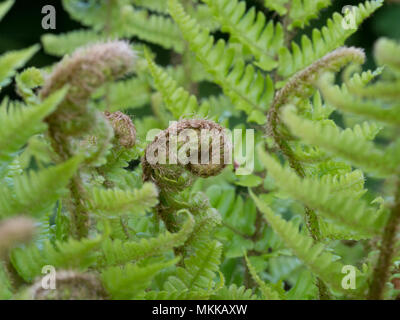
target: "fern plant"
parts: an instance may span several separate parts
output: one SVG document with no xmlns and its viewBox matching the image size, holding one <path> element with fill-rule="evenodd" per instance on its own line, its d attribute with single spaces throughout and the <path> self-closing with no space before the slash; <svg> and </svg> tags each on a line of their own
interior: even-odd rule
<svg viewBox="0 0 400 320">
<path fill-rule="evenodd" d="M 45 52 L 60 58 L 59 62 L 42 69 L 30 67 L 20 70 L 39 49 L 40 45 L 0 55 L 0 89 L 14 82 L 18 99 L 3 98 L 0 106 L 0 299 L 214 299 L 218 300 L 363 299 L 394 299 L 398 297 L 398 228 L 400 221 L 398 173 L 399 169 L 398 110 L 400 62 L 400 43 L 384 38 L 375 45 L 376 70 L 362 72 L 360 67 L 365 61 L 364 50 L 343 45 L 363 22 L 384 4 L 382 0 L 364 1 L 353 9 L 355 28 L 344 28 L 345 16 L 335 12 L 320 29 L 306 30 L 332 2 L 328 0 L 266 0 L 252 8 L 245 0 L 138 0 L 96 1 L 62 0 L 64 10 L 83 27 L 65 34 L 45 34 L 41 40 Z M 222 156 L 207 163 L 173 163 L 172 144 L 162 145 L 162 141 L 191 129 L 198 136 L 203 129 L 212 131 L 209 141 L 221 143 L 207 150 L 209 155 L 224 150 L 233 153 L 233 163 L 227 163 Z M 227 129 L 254 129 L 254 146 L 246 139 L 246 151 L 254 154 L 254 171 L 243 176 L 242 146 L 238 140 L 230 141 Z M 48 270 L 55 270 L 56 290 L 42 288 L 42 278 Z M 0 20 L 13 5 L 13 0 L 0 2 Z M 151 153 L 165 151 L 166 163 L 152 162 Z M 186 145 L 181 140 L 176 152 L 187 155 Z M 213 94 L 204 94 L 204 87 L 213 88 Z"/>
</svg>

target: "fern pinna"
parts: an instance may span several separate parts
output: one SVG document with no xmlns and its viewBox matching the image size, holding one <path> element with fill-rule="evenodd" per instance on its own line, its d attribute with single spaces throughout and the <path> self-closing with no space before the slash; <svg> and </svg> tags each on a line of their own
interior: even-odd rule
<svg viewBox="0 0 400 320">
<path fill-rule="evenodd" d="M 400 156 L 399 139 L 400 43 L 383 37 L 375 45 L 376 70 L 362 72 L 360 68 L 366 58 L 362 49 L 343 45 L 364 21 L 383 5 L 383 0 L 364 1 L 353 7 L 354 27 L 344 27 L 347 17 L 335 12 L 321 28 L 307 29 L 332 0 L 265 0 L 252 7 L 245 0 L 139 0 L 97 1 L 63 0 L 63 7 L 83 28 L 62 34 L 45 34 L 41 39 L 45 53 L 61 58 L 58 63 L 42 69 L 30 67 L 20 70 L 39 49 L 39 44 L 0 55 L 0 89 L 14 82 L 18 99 L 3 98 L 0 106 L 0 299 L 215 299 L 219 300 L 364 299 L 398 299 L 400 198 L 398 180 Z M 233 153 L 233 163 L 224 163 L 224 157 L 207 164 L 184 164 L 171 162 L 170 145 L 165 146 L 166 164 L 154 163 L 149 155 L 175 132 L 181 133 L 189 129 L 198 134 L 203 129 L 212 130 L 210 141 L 220 141 L 219 150 Z M 245 175 L 237 174 L 244 165 L 240 159 L 241 148 L 237 141 L 230 141 L 227 129 L 254 129 L 254 147 L 246 145 L 247 152 L 254 153 L 254 171 Z M 57 290 L 46 290 L 40 281 L 49 266 L 56 271 Z M 0 20 L 14 4 L 13 0 L 0 2 Z M 160 59 L 160 49 L 169 51 L 171 58 Z M 213 88 L 212 95 L 204 94 L 204 85 Z M 184 145 L 178 144 L 177 152 L 185 152 Z"/>
</svg>

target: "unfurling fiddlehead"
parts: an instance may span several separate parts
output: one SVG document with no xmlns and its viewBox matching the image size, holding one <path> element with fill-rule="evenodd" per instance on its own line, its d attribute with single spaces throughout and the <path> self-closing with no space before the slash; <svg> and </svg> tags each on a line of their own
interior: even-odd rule
<svg viewBox="0 0 400 320">
<path fill-rule="evenodd" d="M 63 162 L 77 153 L 84 154 L 86 164 L 97 166 L 103 162 L 103 157 L 108 149 L 113 135 L 113 130 L 103 113 L 93 107 L 89 102 L 93 92 L 107 82 L 123 76 L 134 67 L 135 55 L 128 43 L 121 41 L 110 41 L 110 42 L 94 44 L 88 47 L 76 50 L 71 56 L 64 59 L 56 66 L 51 74 L 47 79 L 40 93 L 41 99 L 45 98 L 55 91 L 65 86 L 69 88 L 67 95 L 55 112 L 48 116 L 46 120 L 49 126 L 49 134 L 53 148 Z M 85 190 L 79 171 L 70 182 L 71 199 L 68 204 L 75 230 L 75 236 L 79 238 L 87 235 L 88 229 L 88 210 L 85 204 Z M 87 146 L 88 137 L 96 137 Z M 116 137 L 120 136 L 122 132 L 116 131 Z M 133 143 L 126 141 L 122 143 Z"/>
<path fill-rule="evenodd" d="M 196 177 L 206 178 L 220 174 L 228 162 L 232 147 L 228 136 L 223 127 L 213 121 L 201 119 L 189 119 L 174 123 L 168 128 L 157 135 L 153 142 L 148 145 L 145 155 L 142 160 L 144 181 L 152 181 L 160 188 L 160 202 L 158 206 L 158 214 L 170 232 L 175 232 L 180 228 L 175 214 L 179 209 L 188 208 L 195 216 L 199 234 L 201 229 L 215 225 L 219 221 L 218 216 L 205 198 L 200 195 L 195 199 L 191 199 L 185 204 L 179 197 L 172 194 L 182 191 L 192 185 Z M 203 214 L 196 215 L 196 211 Z"/>
<path fill-rule="evenodd" d="M 172 190 L 181 191 L 192 184 L 194 177 L 201 177 L 205 178 L 217 175 L 225 168 L 227 158 L 231 149 L 229 142 L 223 128 L 218 124 L 212 121 L 201 119 L 193 119 L 191 120 L 182 120 L 173 124 L 168 128 L 160 133 L 147 148 L 142 163 L 144 170 L 143 177 L 144 181 L 153 181 L 163 190 Z"/>
<path fill-rule="evenodd" d="M 125 148 L 130 148 L 134 146 L 136 141 L 136 129 L 130 117 L 119 111 L 113 113 L 105 112 L 105 116 L 110 122 L 114 131 L 114 136 L 118 141 L 119 145 Z"/>
</svg>

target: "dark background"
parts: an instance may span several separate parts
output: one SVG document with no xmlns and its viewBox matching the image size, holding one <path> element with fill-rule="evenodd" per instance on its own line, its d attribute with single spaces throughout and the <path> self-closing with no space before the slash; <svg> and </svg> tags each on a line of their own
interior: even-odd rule
<svg viewBox="0 0 400 320">
<path fill-rule="evenodd" d="M 25 48 L 36 43 L 40 43 L 40 39 L 41 35 L 50 32 L 57 34 L 67 32 L 76 29 L 81 28 L 80 24 L 70 19 L 67 12 L 63 10 L 61 0 L 17 0 L 13 7 L 0 23 L 0 54 L 6 51 Z M 370 68 L 374 67 L 371 51 L 374 43 L 379 36 L 385 36 L 400 39 L 400 4 L 385 4 L 374 16 L 366 21 L 358 32 L 350 38 L 347 44 L 365 48 L 368 56 L 368 60 L 366 67 Z M 325 24 L 326 19 L 330 17 L 334 11 L 341 12 L 344 5 L 355 5 L 364 1 L 338 0 L 334 0 L 332 6 L 322 12 L 320 20 L 315 22 L 304 31 L 309 34 L 313 27 L 319 27 Z M 56 30 L 43 30 L 41 26 L 41 22 L 43 15 L 41 12 L 42 7 L 48 4 L 53 5 L 56 9 Z M 42 50 L 29 61 L 28 66 L 42 67 L 51 64 L 59 59 L 46 55 Z M 249 6 L 254 5 L 261 8 L 262 0 L 247 0 Z M 13 95 L 13 89 L 11 85 L 1 92 L 2 97 L 4 94 Z M 159 59 L 166 54 L 166 50 L 158 50 Z"/>
</svg>

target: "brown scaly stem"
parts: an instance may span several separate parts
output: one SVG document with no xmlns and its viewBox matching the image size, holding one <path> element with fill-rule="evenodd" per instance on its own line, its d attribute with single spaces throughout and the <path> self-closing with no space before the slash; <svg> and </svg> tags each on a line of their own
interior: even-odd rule
<svg viewBox="0 0 400 320">
<path fill-rule="evenodd" d="M 279 109 L 290 101 L 291 97 L 296 96 L 308 97 L 307 91 L 307 87 L 314 82 L 321 70 L 334 70 L 349 61 L 363 61 L 365 57 L 363 52 L 354 48 L 340 48 L 318 60 L 303 70 L 297 73 L 289 79 L 283 88 L 277 92 L 271 107 L 268 112 L 267 117 L 268 121 L 266 129 L 268 135 L 273 137 L 280 150 L 288 160 L 289 164 L 298 175 L 303 179 L 306 175 L 304 169 L 301 164 L 296 158 L 294 153 L 290 146 L 283 137 L 279 129 L 280 124 L 279 113 Z M 315 213 L 311 208 L 305 207 L 305 218 L 308 231 L 314 241 L 320 241 L 321 235 L 317 217 Z M 317 283 L 319 290 L 320 298 L 325 299 L 329 297 L 328 291 L 325 285 L 318 278 Z"/>
<path fill-rule="evenodd" d="M 268 115 L 268 123 L 275 141 L 284 155 L 285 155 L 288 160 L 290 165 L 300 177 L 304 178 L 305 174 L 304 170 L 300 163 L 295 159 L 294 154 L 290 147 L 282 138 L 278 130 L 278 113 L 276 109 L 276 103 L 271 109 Z M 318 219 L 315 213 L 311 208 L 305 207 L 305 217 L 307 228 L 311 237 L 316 241 L 320 241 L 321 237 L 320 229 L 319 228 Z M 323 281 L 318 278 L 316 283 L 319 291 L 319 296 L 321 300 L 329 300 L 330 298 L 329 292 L 326 286 Z"/>
<path fill-rule="evenodd" d="M 384 299 L 385 287 L 390 275 L 390 268 L 392 264 L 392 259 L 395 253 L 396 236 L 400 222 L 400 186 L 397 187 L 396 204 L 392 209 L 388 220 L 383 232 L 383 235 L 380 248 L 380 254 L 372 276 L 372 281 L 367 299 L 374 300 L 379 300 Z"/>
<path fill-rule="evenodd" d="M 89 223 L 89 213 L 85 205 L 85 196 L 86 192 L 83 185 L 79 170 L 72 178 L 68 186 L 70 196 L 64 200 L 67 208 L 69 210 L 72 223 L 72 236 L 78 239 L 87 236 Z M 58 134 L 56 130 L 52 130 L 52 126 L 50 126 L 49 133 L 50 138 L 53 149 L 59 156 L 58 162 L 66 161 L 73 155 L 69 150 L 66 136 Z"/>
<path fill-rule="evenodd" d="M 328 54 L 303 70 L 297 73 L 290 78 L 282 89 L 277 92 L 271 107 L 267 114 L 268 121 L 266 129 L 268 135 L 272 136 L 279 148 L 288 160 L 289 164 L 293 169 L 301 178 L 305 178 L 305 172 L 300 162 L 296 158 L 294 153 L 289 145 L 282 136 L 279 130 L 280 123 L 279 114 L 280 107 L 290 102 L 291 97 L 296 96 L 308 98 L 307 87 L 315 81 L 321 70 L 335 70 L 350 61 L 356 61 L 363 62 L 365 58 L 364 54 L 361 50 L 354 48 L 348 48 L 344 47 L 336 50 Z M 305 210 L 307 229 L 315 241 L 319 241 L 321 237 L 317 217 L 312 209 L 306 207 Z"/>
<path fill-rule="evenodd" d="M 267 128 L 267 134 L 273 137 L 275 142 L 281 151 L 288 160 L 289 164 L 298 175 L 303 179 L 306 175 L 304 169 L 301 164 L 296 158 L 294 153 L 289 144 L 286 142 L 279 129 L 281 123 L 279 117 L 279 111 L 281 107 L 289 103 L 292 97 L 297 96 L 303 98 L 309 98 L 309 93 L 308 88 L 318 77 L 320 71 L 335 71 L 350 61 L 362 63 L 365 59 L 365 55 L 363 51 L 355 48 L 350 48 L 342 47 L 328 54 L 301 71 L 292 76 L 286 83 L 284 87 L 276 93 L 275 98 L 269 111 L 267 116 L 268 120 Z M 308 231 L 312 238 L 317 242 L 321 240 L 321 235 L 317 217 L 315 213 L 311 208 L 305 207 L 305 218 Z M 329 299 L 329 292 L 324 283 L 319 279 L 317 279 L 317 286 L 319 290 L 320 299 Z"/>
<path fill-rule="evenodd" d="M 294 154 L 288 143 L 283 140 L 278 128 L 279 124 L 279 117 L 278 112 L 279 106 L 283 105 L 287 100 L 287 96 L 290 94 L 286 91 L 291 87 L 287 85 L 279 91 L 276 95 L 275 99 L 268 113 L 268 128 L 267 128 L 269 135 L 271 135 L 281 151 L 289 161 L 289 164 L 293 169 L 301 178 L 305 178 L 305 173 L 304 169 L 301 165 L 296 159 Z M 314 240 L 319 241 L 320 239 L 320 233 L 317 216 L 313 210 L 305 206 L 306 223 L 308 230 L 310 234 Z"/>
<path fill-rule="evenodd" d="M 46 118 L 49 129 L 48 133 L 54 150 L 58 157 L 57 162 L 63 162 L 74 156 L 78 144 L 83 141 L 89 136 L 96 136 L 97 150 L 85 159 L 86 165 L 93 165 L 98 158 L 104 155 L 106 148 L 112 137 L 108 130 L 104 117 L 99 111 L 93 109 L 88 103 L 94 91 L 104 84 L 124 75 L 132 69 L 136 56 L 126 41 L 109 41 L 104 43 L 97 43 L 77 50 L 70 56 L 65 57 L 61 62 L 54 67 L 52 72 L 47 78 L 40 92 L 40 97 L 44 99 L 56 91 L 68 85 L 69 91 L 53 113 Z M 78 239 L 88 235 L 89 221 L 89 212 L 86 206 L 87 200 L 86 192 L 81 174 L 79 170 L 69 183 L 70 197 L 66 203 L 71 215 L 73 234 Z"/>
</svg>

